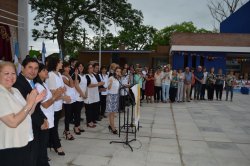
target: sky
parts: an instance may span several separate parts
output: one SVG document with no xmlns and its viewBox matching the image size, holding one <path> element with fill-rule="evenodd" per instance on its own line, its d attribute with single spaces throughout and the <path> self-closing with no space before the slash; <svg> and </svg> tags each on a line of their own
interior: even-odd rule
<svg viewBox="0 0 250 166">
<path fill-rule="evenodd" d="M 144 25 L 150 25 L 158 29 L 161 29 L 165 27 L 173 24 L 180 23 L 186 21 L 191 21 L 199 28 L 204 28 L 209 30 L 213 30 L 213 20 L 210 14 L 209 10 L 207 6 L 208 0 L 128 0 L 129 3 L 131 3 L 133 8 L 137 9 L 142 11 L 144 18 Z M 33 23 L 33 19 L 35 14 L 30 11 L 29 16 L 29 46 L 34 46 L 33 49 L 38 50 L 42 50 L 42 42 L 44 41 L 46 46 L 47 54 L 50 54 L 59 51 L 58 46 L 56 40 L 54 42 L 49 40 L 40 39 L 36 41 L 33 41 L 32 36 L 31 29 L 34 29 Z M 111 27 L 111 32 L 115 33 L 115 27 Z M 87 32 L 90 36 L 94 36 L 93 32 Z"/>
</svg>

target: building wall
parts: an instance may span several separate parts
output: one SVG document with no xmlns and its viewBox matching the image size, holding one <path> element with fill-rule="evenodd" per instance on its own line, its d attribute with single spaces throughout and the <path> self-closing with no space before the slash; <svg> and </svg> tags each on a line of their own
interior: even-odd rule
<svg viewBox="0 0 250 166">
<path fill-rule="evenodd" d="M 18 28 L 18 38 L 20 53 L 21 58 L 24 59 L 28 53 L 29 52 L 28 47 L 28 22 L 29 18 L 28 13 L 29 10 L 28 5 L 28 0 L 19 0 L 18 3 L 18 14 L 22 16 L 24 18 L 18 18 L 24 23 L 20 23 L 19 21 L 18 26 L 21 27 L 25 27 L 23 28 Z"/>
<path fill-rule="evenodd" d="M 233 14 L 225 20 L 220 24 L 220 32 L 223 33 L 250 33 L 250 1 L 248 1 L 248 2 Z"/>
<path fill-rule="evenodd" d="M 0 0 L 0 9 L 8 11 L 13 13 L 18 14 L 18 0 Z M 11 24 L 17 26 L 17 22 L 15 21 L 10 20 L 2 17 L 0 17 L 0 22 L 5 22 L 3 23 Z M 17 18 L 17 16 L 4 12 L 0 10 L 0 15 L 6 17 L 16 20 Z"/>
<path fill-rule="evenodd" d="M 153 53 L 102 53 L 102 61 L 101 65 L 106 65 L 107 67 L 110 63 L 114 62 L 120 64 L 122 67 L 125 63 L 130 64 L 140 64 L 141 66 L 145 66 L 154 67 L 158 65 L 165 64 L 167 64 L 169 59 L 168 54 L 162 53 L 157 53 L 151 52 Z M 79 61 L 84 62 L 82 63 L 86 64 L 91 61 L 98 61 L 99 57 L 98 53 L 85 52 L 81 52 L 79 56 L 78 57 Z"/>
<path fill-rule="evenodd" d="M 225 57 L 226 57 L 225 53 L 211 53 L 207 52 L 203 53 L 197 52 L 173 52 L 173 56 L 172 57 L 173 61 L 172 65 L 174 70 L 183 69 L 186 67 L 191 67 L 195 68 L 200 65 L 200 66 L 204 66 L 208 69 L 206 70 L 210 70 L 210 68 L 214 67 L 216 72 L 217 72 L 220 67 L 222 69 L 225 74 L 226 70 L 226 62 Z M 202 59 L 204 60 L 201 60 Z"/>
</svg>

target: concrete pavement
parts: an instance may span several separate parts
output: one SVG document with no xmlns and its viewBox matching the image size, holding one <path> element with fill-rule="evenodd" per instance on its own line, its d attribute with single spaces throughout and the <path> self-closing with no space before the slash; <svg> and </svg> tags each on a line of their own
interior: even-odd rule
<svg viewBox="0 0 250 166">
<path fill-rule="evenodd" d="M 132 153 L 129 148 L 121 144 L 110 144 L 109 142 L 115 140 L 124 140 L 125 137 L 123 133 L 120 138 L 116 135 L 109 133 L 107 119 L 102 120 L 95 129 L 90 129 L 84 126 L 85 132 L 78 136 L 74 135 L 76 139 L 73 141 L 68 141 L 62 138 L 62 144 L 66 154 L 64 157 L 59 156 L 53 151 L 49 152 L 49 156 L 52 160 L 50 162 L 51 166 L 145 166 L 250 166 L 250 95 L 235 94 L 234 102 L 224 101 L 193 101 L 189 103 L 183 103 L 165 104 L 161 103 L 155 104 L 147 104 L 143 103 L 140 123 L 142 127 L 138 134 L 137 141 L 130 143 L 134 149 Z M 62 134 L 64 129 L 63 120 L 61 120 L 59 133 Z"/>
</svg>

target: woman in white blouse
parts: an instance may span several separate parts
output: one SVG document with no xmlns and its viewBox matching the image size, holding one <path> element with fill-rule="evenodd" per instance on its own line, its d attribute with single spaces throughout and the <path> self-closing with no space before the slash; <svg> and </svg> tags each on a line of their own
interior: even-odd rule
<svg viewBox="0 0 250 166">
<path fill-rule="evenodd" d="M 54 127 L 50 129 L 50 146 L 52 146 L 57 153 L 62 156 L 65 155 L 65 154 L 61 146 L 61 144 L 59 138 L 58 129 L 58 125 L 62 110 L 63 101 L 70 102 L 70 97 L 64 94 L 61 98 L 55 101 L 53 105 L 54 115 Z M 49 74 L 48 72 L 49 77 L 46 81 L 47 84 L 52 93 L 54 93 L 56 89 L 61 88 L 65 94 L 66 89 L 61 75 L 59 71 L 60 70 L 62 69 L 62 61 L 57 57 L 50 57 L 48 61 L 48 68 Z"/>
<path fill-rule="evenodd" d="M 108 77 L 107 70 L 106 66 L 102 66 L 100 70 L 102 72 L 99 75 L 100 78 L 102 82 L 104 82 L 103 88 L 99 89 L 99 90 L 101 93 L 100 98 L 101 114 L 102 118 L 106 118 L 107 116 L 105 115 L 106 105 L 106 98 L 108 91 L 107 93 Z"/>
<path fill-rule="evenodd" d="M 116 130 L 114 122 L 115 114 L 116 113 L 119 111 L 119 90 L 120 84 L 119 80 L 121 79 L 121 69 L 118 67 L 117 67 L 114 72 L 114 75 L 109 78 L 108 85 L 108 93 L 106 102 L 106 112 L 110 114 L 108 114 L 109 120 L 109 129 L 113 134 L 117 134 L 117 130 Z"/>
<path fill-rule="evenodd" d="M 87 127 L 94 128 L 96 127 L 95 122 L 95 111 L 99 109 L 99 107 L 98 109 L 100 99 L 98 87 L 105 84 L 103 83 L 105 82 L 98 82 L 95 76 L 94 75 L 93 71 L 93 67 L 90 63 L 87 68 L 88 72 L 88 73 L 86 76 L 87 84 L 87 88 L 86 92 L 87 96 L 85 97 L 87 97 L 84 102 L 85 102 L 86 115 Z"/>
<path fill-rule="evenodd" d="M 48 70 L 47 70 L 45 65 L 40 63 L 39 66 L 38 76 L 35 79 L 35 86 L 38 92 L 46 91 L 46 95 L 44 99 L 41 102 L 41 103 L 40 107 L 43 112 L 45 115 L 48 121 L 49 125 L 48 129 L 50 129 L 54 127 L 54 113 L 53 106 L 54 102 L 60 98 L 62 96 L 63 92 L 60 88 L 55 90 L 53 94 L 51 92 L 45 82 L 45 81 L 48 77 Z M 48 160 L 47 147 L 49 139 L 49 130 L 44 130 L 41 132 L 45 133 L 41 135 L 45 138 L 40 140 L 39 144 L 40 154 L 41 152 L 40 158 L 42 158 L 44 159 L 39 161 L 43 163 L 38 163 L 41 165 L 49 165 Z"/>
<path fill-rule="evenodd" d="M 74 132 L 78 135 L 82 134 L 80 133 L 86 131 L 80 127 L 81 117 L 81 111 L 83 107 L 83 102 L 86 97 L 85 91 L 86 93 L 87 82 L 85 76 L 83 72 L 84 72 L 84 66 L 81 62 L 77 62 L 74 69 L 74 74 L 73 72 L 72 78 L 74 82 L 76 97 L 76 102 L 73 104 L 75 105 L 74 109 L 74 125 L 75 123 Z"/>
<path fill-rule="evenodd" d="M 63 103 L 65 114 L 65 120 L 64 118 L 65 128 L 64 133 L 66 140 L 74 140 L 74 138 L 72 134 L 70 133 L 69 129 L 70 119 L 73 112 L 73 115 L 76 109 L 74 106 L 75 106 L 76 99 L 76 95 L 74 82 L 69 73 L 70 73 L 70 63 L 66 62 L 63 63 L 62 75 L 63 81 L 66 88 L 66 90 L 65 94 L 70 97 L 71 100 L 68 103 L 64 101 L 64 105 Z M 80 132 L 78 131 L 74 133 L 76 133 L 79 135 Z"/>
<path fill-rule="evenodd" d="M 31 119 L 31 115 L 33 112 L 37 103 L 38 103 L 45 97 L 45 92 L 38 94 L 37 90 L 32 90 L 25 100 L 17 89 L 12 87 L 16 80 L 16 73 L 15 64 L 8 62 L 0 62 L 0 107 L 1 105 L 0 114 L 0 146 L 1 166 L 30 166 L 29 158 L 31 154 L 30 153 L 31 143 L 33 139 L 33 135 Z"/>
</svg>

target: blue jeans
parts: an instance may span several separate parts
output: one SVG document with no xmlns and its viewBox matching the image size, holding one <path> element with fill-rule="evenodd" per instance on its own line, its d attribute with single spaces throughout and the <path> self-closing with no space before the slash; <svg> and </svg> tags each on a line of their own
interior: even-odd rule
<svg viewBox="0 0 250 166">
<path fill-rule="evenodd" d="M 229 91 L 231 94 L 231 100 L 232 102 L 233 94 L 233 89 L 235 89 L 231 86 L 226 86 L 226 100 L 228 100 Z"/>
<path fill-rule="evenodd" d="M 162 84 L 162 98 L 164 102 L 168 100 L 169 98 L 169 93 L 170 85 L 164 84 Z"/>
<path fill-rule="evenodd" d="M 195 84 L 194 98 L 198 100 L 199 100 L 201 96 L 201 92 L 202 84 L 196 83 L 198 84 Z"/>
</svg>

